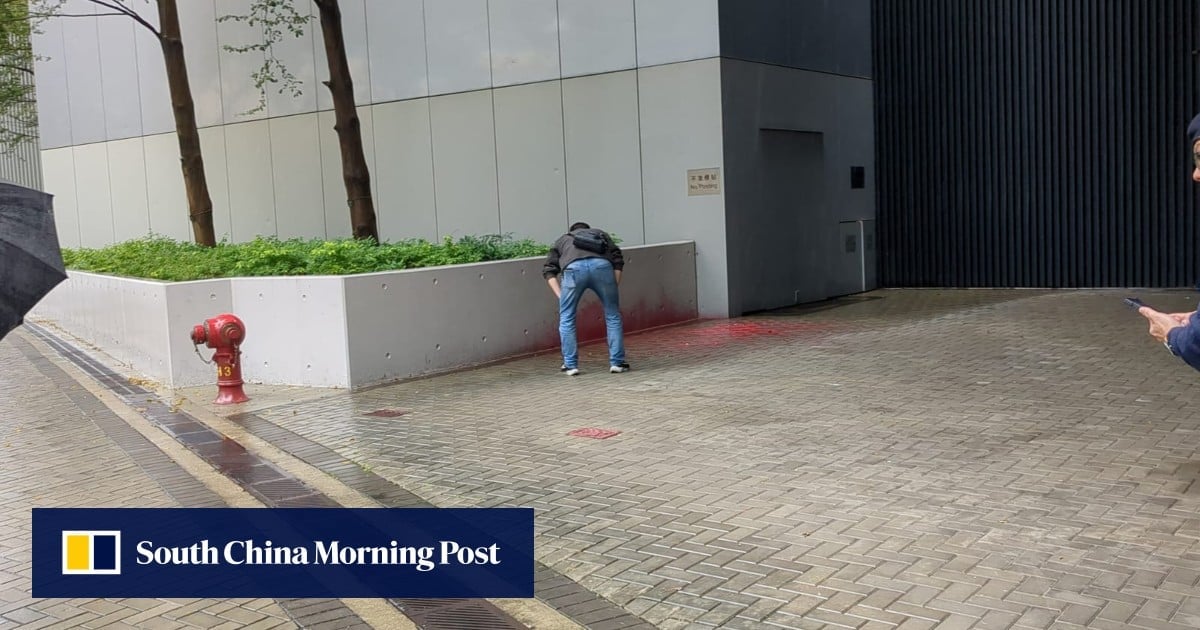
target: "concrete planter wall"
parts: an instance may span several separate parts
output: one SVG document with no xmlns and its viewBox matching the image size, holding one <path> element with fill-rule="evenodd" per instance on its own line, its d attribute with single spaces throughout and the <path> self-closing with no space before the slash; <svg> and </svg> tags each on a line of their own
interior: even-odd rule
<svg viewBox="0 0 1200 630">
<path fill-rule="evenodd" d="M 174 388 L 214 383 L 213 369 L 196 356 L 189 337 L 192 326 L 220 312 L 233 312 L 245 321 L 248 333 L 243 349 L 243 377 L 255 383 L 354 388 L 389 380 L 428 374 L 557 347 L 557 304 L 540 274 L 541 258 L 516 260 L 346 276 L 243 278 L 167 283 L 75 272 L 36 307 L 30 317 L 49 321 L 150 378 Z M 620 289 L 626 332 L 694 319 L 697 315 L 695 244 L 688 242 L 629 247 L 624 250 L 628 266 Z M 590 292 L 580 310 L 580 339 L 589 340 L 604 337 L 600 307 Z"/>
</svg>

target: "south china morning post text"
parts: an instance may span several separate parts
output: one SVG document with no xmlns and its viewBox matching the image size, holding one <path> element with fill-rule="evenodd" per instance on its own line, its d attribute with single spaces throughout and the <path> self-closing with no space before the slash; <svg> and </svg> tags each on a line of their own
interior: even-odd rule
<svg viewBox="0 0 1200 630">
<path fill-rule="evenodd" d="M 34 597 L 309 597 L 520 598 L 533 596 L 533 510 L 529 508 L 374 508 L 144 509 L 140 508 L 59 509 L 34 508 L 33 583 Z"/>
<path fill-rule="evenodd" d="M 386 546 L 349 546 L 337 541 L 315 541 L 311 547 L 301 546 L 292 547 L 275 545 L 272 541 L 239 540 L 227 541 L 222 547 L 215 546 L 206 539 L 186 547 L 157 547 L 149 540 L 139 541 L 136 546 L 137 564 L 142 565 L 255 565 L 379 565 L 410 566 L 421 572 L 431 571 L 440 566 L 453 565 L 501 565 L 499 544 L 495 543 L 484 547 L 469 547 L 450 540 L 440 540 L 436 546 L 405 546 L 392 539 Z"/>
</svg>

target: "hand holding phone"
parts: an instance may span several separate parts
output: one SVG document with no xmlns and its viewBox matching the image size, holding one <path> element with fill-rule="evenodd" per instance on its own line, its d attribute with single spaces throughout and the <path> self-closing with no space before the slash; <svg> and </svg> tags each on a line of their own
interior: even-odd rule
<svg viewBox="0 0 1200 630">
<path fill-rule="evenodd" d="M 1143 307 L 1151 308 L 1152 310 L 1159 311 L 1155 308 L 1146 304 L 1139 299 L 1134 297 L 1127 297 L 1123 299 L 1124 303 L 1132 309 L 1136 311 Z"/>
</svg>

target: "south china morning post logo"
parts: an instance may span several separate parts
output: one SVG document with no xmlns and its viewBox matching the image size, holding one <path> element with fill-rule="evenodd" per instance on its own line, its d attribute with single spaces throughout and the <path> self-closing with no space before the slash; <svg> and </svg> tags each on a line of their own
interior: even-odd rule
<svg viewBox="0 0 1200 630">
<path fill-rule="evenodd" d="M 120 547 L 121 531 L 88 531 L 66 530 L 61 532 L 62 548 L 62 575 L 121 575 Z"/>
<path fill-rule="evenodd" d="M 34 508 L 33 513 L 33 597 L 169 597 L 208 598 L 311 597 L 522 598 L 533 597 L 533 510 L 529 508 L 243 508 Z"/>
<path fill-rule="evenodd" d="M 431 571 L 442 565 L 497 565 L 501 563 L 499 544 L 477 548 L 465 547 L 454 541 L 442 540 L 435 546 L 405 546 L 394 540 L 380 546 L 366 547 L 343 546 L 339 541 L 314 541 L 312 547 L 277 546 L 273 541 L 235 540 L 216 546 L 206 539 L 187 546 L 157 546 L 150 540 L 139 541 L 136 546 L 135 564 L 176 566 L 191 565 L 345 565 L 407 565 L 419 572 Z M 62 575 L 121 575 L 120 547 L 121 531 L 62 531 Z"/>
</svg>

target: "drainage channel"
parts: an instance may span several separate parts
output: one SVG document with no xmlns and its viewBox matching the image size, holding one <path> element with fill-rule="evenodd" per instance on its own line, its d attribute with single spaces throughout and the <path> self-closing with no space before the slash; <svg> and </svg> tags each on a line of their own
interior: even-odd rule
<svg viewBox="0 0 1200 630">
<path fill-rule="evenodd" d="M 251 433 L 337 479 L 341 483 L 369 497 L 387 507 L 435 507 L 422 498 L 373 472 L 364 469 L 335 451 L 252 413 L 241 413 L 228 418 Z M 655 626 L 586 588 L 541 562 L 535 562 L 535 594 L 537 598 L 567 617 L 590 630 L 652 630 Z"/>
<path fill-rule="evenodd" d="M 211 429 L 190 415 L 172 407 L 152 392 L 130 382 L 77 348 L 36 325 L 26 322 L 25 328 L 146 418 L 269 507 L 341 507 L 338 503 L 295 477 L 245 449 L 241 444 Z M 423 630 L 530 630 L 526 626 L 484 599 L 436 599 L 392 598 L 387 600 Z M 345 608 L 338 600 L 276 599 L 301 627 L 318 627 L 333 619 L 339 611 L 333 610 L 334 606 Z"/>
</svg>

